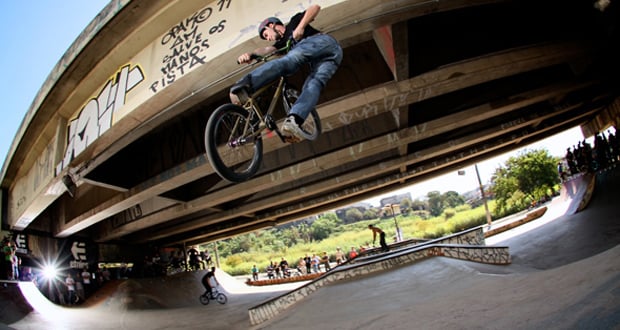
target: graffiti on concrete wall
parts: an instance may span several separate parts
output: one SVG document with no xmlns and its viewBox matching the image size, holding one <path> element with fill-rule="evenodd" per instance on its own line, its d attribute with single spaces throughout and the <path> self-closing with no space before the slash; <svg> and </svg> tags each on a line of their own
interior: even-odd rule
<svg viewBox="0 0 620 330">
<path fill-rule="evenodd" d="M 67 136 L 67 145 L 64 157 L 56 167 L 56 175 L 58 175 L 69 163 L 112 126 L 113 114 L 118 111 L 124 106 L 127 94 L 145 79 L 142 69 L 138 66 L 125 65 L 104 85 L 97 97 L 88 101 L 75 118 L 69 124 Z"/>
<path fill-rule="evenodd" d="M 161 38 L 160 45 L 168 49 L 161 59 L 161 76 L 150 84 L 150 90 L 154 93 L 171 84 L 195 67 L 206 63 L 207 57 L 205 53 L 209 47 L 209 37 L 222 33 L 225 29 L 227 21 L 226 19 L 220 19 L 214 16 L 215 14 L 229 9 L 232 0 L 220 0 L 216 2 L 214 7 L 206 7 L 194 13 L 189 17 L 170 28 L 168 32 Z"/>
</svg>

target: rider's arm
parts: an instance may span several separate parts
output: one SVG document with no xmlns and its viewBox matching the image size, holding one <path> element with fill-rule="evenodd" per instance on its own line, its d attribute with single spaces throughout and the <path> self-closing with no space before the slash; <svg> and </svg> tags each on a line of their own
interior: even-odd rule
<svg viewBox="0 0 620 330">
<path fill-rule="evenodd" d="M 321 9 L 319 5 L 315 4 L 306 9 L 305 13 L 300 22 L 293 32 L 293 38 L 296 40 L 300 40 L 303 36 L 305 28 L 309 23 L 313 21 L 318 14 Z"/>
<path fill-rule="evenodd" d="M 237 61 L 239 62 L 237 63 L 249 63 L 252 59 L 252 55 L 264 56 L 272 53 L 276 51 L 278 49 L 273 46 L 269 46 L 265 47 L 261 47 L 254 50 L 253 52 L 249 53 L 245 53 L 239 56 Z"/>
</svg>

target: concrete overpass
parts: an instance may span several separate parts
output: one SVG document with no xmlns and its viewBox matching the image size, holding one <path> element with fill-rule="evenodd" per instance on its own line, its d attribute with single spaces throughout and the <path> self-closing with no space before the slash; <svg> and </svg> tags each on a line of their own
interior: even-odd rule
<svg viewBox="0 0 620 330">
<path fill-rule="evenodd" d="M 61 59 L 40 90 L 16 136 L 2 171 L 2 220 L 4 228 L 29 236 L 30 242 L 81 237 L 101 244 L 197 244 L 291 221 L 362 200 L 515 149 L 580 124 L 586 137 L 619 122 L 617 3 L 606 6 L 604 1 L 417 0 L 229 1 L 114 0 L 99 14 Z M 323 133 L 317 141 L 289 145 L 272 138 L 265 137 L 265 158 L 258 176 L 249 181 L 235 185 L 221 179 L 208 164 L 203 143 L 204 126 L 213 110 L 227 101 L 228 87 L 248 69 L 235 64 L 236 55 L 265 44 L 256 35 L 256 26 L 265 16 L 279 16 L 285 21 L 310 3 L 318 3 L 323 9 L 312 25 L 338 38 L 346 54 L 339 70 L 326 88 L 317 109 L 322 119 Z M 304 73 L 291 78 L 300 87 Z"/>
</svg>

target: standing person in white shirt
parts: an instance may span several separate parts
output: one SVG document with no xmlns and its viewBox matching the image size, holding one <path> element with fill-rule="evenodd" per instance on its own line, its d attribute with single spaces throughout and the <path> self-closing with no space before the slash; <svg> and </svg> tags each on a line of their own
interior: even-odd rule
<svg viewBox="0 0 620 330">
<path fill-rule="evenodd" d="M 90 295 L 91 291 L 91 273 L 89 272 L 87 267 L 85 266 L 82 271 L 81 276 L 83 283 L 85 292 L 85 296 L 86 298 Z"/>
<path fill-rule="evenodd" d="M 76 291 L 75 281 L 72 275 L 69 271 L 66 278 L 65 279 L 65 284 L 67 288 L 68 294 L 68 304 L 72 305 L 76 303 L 76 296 L 75 289 Z"/>
</svg>

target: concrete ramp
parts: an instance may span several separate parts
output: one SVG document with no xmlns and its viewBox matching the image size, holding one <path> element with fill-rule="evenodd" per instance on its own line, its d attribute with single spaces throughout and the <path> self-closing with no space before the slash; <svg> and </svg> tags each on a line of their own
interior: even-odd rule
<svg viewBox="0 0 620 330">
<path fill-rule="evenodd" d="M 18 283 L 13 281 L 2 281 L 0 287 L 0 322 L 3 324 L 10 324 L 16 322 L 33 311 L 33 309 L 22 293 Z"/>
<path fill-rule="evenodd" d="M 591 174 L 584 174 L 572 178 L 562 183 L 560 198 L 560 201 L 566 203 L 567 208 L 563 214 L 573 214 L 582 210 L 587 206 L 594 190 L 596 181 L 596 177 Z"/>
</svg>

